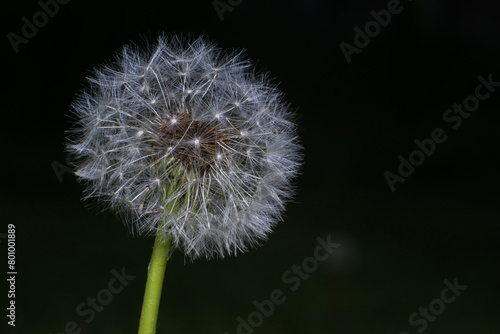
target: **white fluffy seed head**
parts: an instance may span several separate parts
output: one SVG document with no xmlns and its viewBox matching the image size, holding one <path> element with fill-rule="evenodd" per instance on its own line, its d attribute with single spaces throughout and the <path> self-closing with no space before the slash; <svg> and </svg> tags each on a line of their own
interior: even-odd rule
<svg viewBox="0 0 500 334">
<path fill-rule="evenodd" d="M 124 217 L 134 233 L 143 234 L 169 233 L 172 237 L 172 244 L 191 258 L 221 256 L 242 251 L 264 239 L 281 218 L 285 202 L 292 194 L 291 181 L 298 171 L 301 159 L 295 124 L 280 92 L 268 82 L 266 75 L 256 75 L 241 53 L 223 54 L 219 48 L 202 38 L 190 41 L 175 36 L 159 38 L 156 46 L 147 52 L 128 46 L 118 55 L 115 65 L 98 68 L 89 80 L 90 88 L 80 94 L 71 107 L 77 121 L 70 133 L 67 148 L 72 154 L 77 176 L 86 185 L 85 198 L 95 198 Z"/>
</svg>

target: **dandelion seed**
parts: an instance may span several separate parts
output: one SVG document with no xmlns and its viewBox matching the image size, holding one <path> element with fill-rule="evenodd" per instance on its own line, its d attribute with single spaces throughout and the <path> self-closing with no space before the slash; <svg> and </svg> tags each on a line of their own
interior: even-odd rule
<svg viewBox="0 0 500 334">
<path fill-rule="evenodd" d="M 176 37 L 160 37 L 156 47 L 144 52 L 127 45 L 118 56 L 115 65 L 102 67 L 90 79 L 90 88 L 79 95 L 72 107 L 77 122 L 71 132 L 67 148 L 72 153 L 79 180 L 86 184 L 85 199 L 94 198 L 121 215 L 135 234 L 152 234 L 164 233 L 170 235 L 172 247 L 181 249 L 189 258 L 223 256 L 244 251 L 266 237 L 281 218 L 285 202 L 292 196 L 291 181 L 296 176 L 300 163 L 300 151 L 293 116 L 278 89 L 269 83 L 266 75 L 257 75 L 251 70 L 250 63 L 239 53 L 223 54 L 219 48 L 202 38 L 191 41 Z"/>
</svg>

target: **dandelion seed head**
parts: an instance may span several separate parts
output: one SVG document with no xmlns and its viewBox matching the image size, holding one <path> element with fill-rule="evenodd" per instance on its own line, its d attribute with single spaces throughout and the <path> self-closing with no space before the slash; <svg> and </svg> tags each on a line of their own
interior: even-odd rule
<svg viewBox="0 0 500 334">
<path fill-rule="evenodd" d="M 78 179 L 85 184 L 85 199 L 94 198 L 121 215 L 135 234 L 169 233 L 172 237 L 172 244 L 191 258 L 221 256 L 245 251 L 267 237 L 281 217 L 285 204 L 292 196 L 291 180 L 297 175 L 301 160 L 301 147 L 298 142 L 293 117 L 279 90 L 269 82 L 265 74 L 256 74 L 251 65 L 240 53 L 225 53 L 203 37 L 194 40 L 162 36 L 153 48 L 143 51 L 136 47 L 126 46 L 118 55 L 114 65 L 98 68 L 89 80 L 89 88 L 81 93 L 71 107 L 76 123 L 70 132 L 67 148 L 72 155 Z"/>
</svg>

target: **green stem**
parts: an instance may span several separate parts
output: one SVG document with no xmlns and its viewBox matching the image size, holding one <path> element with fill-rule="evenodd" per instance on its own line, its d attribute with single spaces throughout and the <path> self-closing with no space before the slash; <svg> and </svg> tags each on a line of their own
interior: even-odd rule
<svg viewBox="0 0 500 334">
<path fill-rule="evenodd" d="M 171 239 L 170 235 L 159 232 L 156 237 L 148 273 L 139 326 L 138 334 L 155 334 L 159 307 L 161 296 L 162 288 Z"/>
</svg>

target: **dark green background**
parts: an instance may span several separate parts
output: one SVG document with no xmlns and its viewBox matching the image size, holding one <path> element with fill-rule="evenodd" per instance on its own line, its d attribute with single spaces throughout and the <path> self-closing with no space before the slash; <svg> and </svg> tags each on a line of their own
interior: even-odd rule
<svg viewBox="0 0 500 334">
<path fill-rule="evenodd" d="M 53 169 L 54 161 L 65 165 L 64 132 L 69 127 L 68 108 L 92 68 L 111 58 L 128 41 L 140 42 L 146 37 L 155 40 L 159 32 L 205 34 L 225 48 L 243 48 L 260 70 L 270 71 L 300 117 L 301 138 L 305 147 L 305 163 L 297 183 L 297 193 L 282 222 L 262 247 L 230 259 L 191 262 L 176 251 L 168 264 L 157 333 L 236 333 L 237 317 L 247 317 L 255 308 L 251 301 L 267 299 L 273 289 L 282 289 L 288 299 L 253 333 L 399 334 L 401 330 L 416 334 L 419 327 L 410 326 L 408 316 L 440 296 L 445 279 L 469 286 L 423 333 L 500 334 L 498 297 L 499 186 L 500 88 L 454 132 L 442 119 L 444 111 L 474 92 L 479 74 L 500 81 L 500 17 L 494 1 L 465 2 L 420 0 L 402 2 L 404 10 L 348 64 L 338 46 L 343 41 L 353 44 L 354 26 L 362 27 L 371 20 L 370 11 L 385 9 L 388 1 L 243 1 L 221 22 L 210 1 L 73 1 L 59 8 L 59 12 L 15 55 L 6 36 L 10 32 L 20 33 L 23 15 L 30 19 L 41 8 L 34 0 L 5 3 L 2 10 L 4 59 L 3 64 L 1 197 L 3 234 L 8 223 L 17 225 L 17 327 L 7 329 L 5 315 L 0 326 L 10 333 L 60 333 L 68 321 L 76 321 L 82 333 L 136 333 L 153 238 L 134 238 L 112 213 L 95 214 L 80 200 L 82 188 L 70 173 L 64 173 L 60 183 Z M 415 147 L 413 140 L 428 138 L 435 127 L 443 128 L 449 138 L 403 183 L 391 192 L 382 174 L 388 170 L 396 173 L 399 154 L 407 157 Z M 313 254 L 317 238 L 329 235 L 342 246 L 293 292 L 280 280 L 283 273 Z M 76 306 L 108 286 L 112 271 L 124 269 L 136 278 L 89 323 L 76 314 Z M 5 238 L 1 241 L 2 259 L 6 258 Z"/>
</svg>

